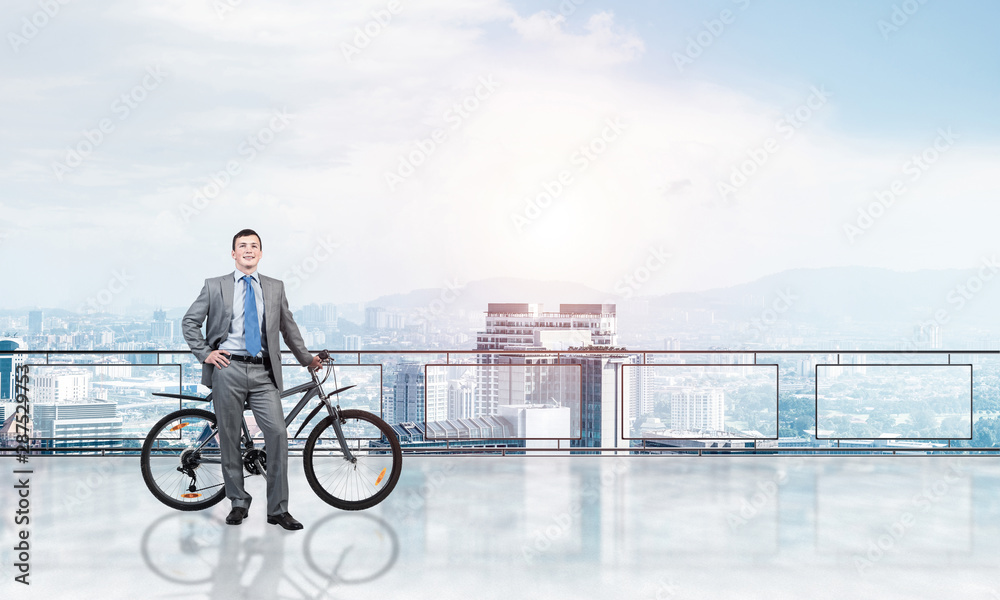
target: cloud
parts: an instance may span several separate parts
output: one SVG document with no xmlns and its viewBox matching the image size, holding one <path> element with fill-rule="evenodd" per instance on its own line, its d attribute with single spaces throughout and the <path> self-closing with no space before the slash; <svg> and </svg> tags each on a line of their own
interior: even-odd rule
<svg viewBox="0 0 1000 600">
<path fill-rule="evenodd" d="M 317 239 L 333 236 L 339 250 L 301 289 L 296 302 L 355 301 L 450 281 L 506 276 L 581 282 L 605 290 L 638 267 L 650 245 L 674 256 L 642 289 L 642 294 L 729 285 L 791 267 L 859 264 L 905 268 L 975 264 L 1000 210 L 993 201 L 1000 185 L 990 174 L 998 148 L 958 143 L 853 245 L 841 227 L 899 174 L 903 160 L 933 141 L 933 127 L 924 142 L 881 140 L 839 132 L 833 126 L 841 98 L 835 95 L 788 139 L 777 130 L 778 120 L 808 99 L 813 81 L 783 83 L 786 100 L 772 101 L 718 84 L 643 76 L 644 41 L 618 25 L 612 12 L 597 12 L 575 29 L 561 15 L 543 12 L 522 16 L 504 2 L 437 2 L 402 3 L 403 8 L 352 61 L 341 50 L 384 4 L 310 3 L 294 14 L 245 1 L 222 20 L 203 3 L 144 3 L 138 12 L 66 13 L 59 26 L 111 41 L 78 49 L 79 72 L 69 77 L 62 57 L 25 57 L 19 77 L 27 93 L 0 97 L 0 109 L 16 118 L 4 122 L 0 173 L 8 184 L 0 197 L 11 238 L 5 245 L 33 249 L 31 261 L 4 261 L 3 280 L 34 283 L 12 287 L 7 305 L 77 303 L 70 290 L 96 290 L 115 268 L 152 272 L 129 288 L 172 307 L 189 303 L 201 280 L 231 267 L 227 242 L 237 229 L 250 225 L 271 241 L 261 270 L 279 275 L 311 254 Z M 60 183 L 48 166 L 109 112 L 109 103 L 140 80 L 146 64 L 161 62 L 169 76 L 85 163 Z M 780 145 L 733 196 L 722 198 L 718 187 L 772 136 Z M 250 160 L 238 147 L 284 106 L 296 117 Z M 197 213 L 185 219 L 181 209 L 233 159 L 241 171 Z M 573 179 L 520 230 L 514 220 L 566 170 Z M 393 192 L 385 182 L 412 154 L 420 162 Z M 602 138 L 609 120 L 620 119 L 625 131 L 611 140 Z M 38 285 L 40 272 L 58 276 L 59 286 Z M 944 223 L 968 233 L 959 237 L 942 231 Z M 581 169 L 581 147 L 595 154 Z M 484 78 L 497 84 L 487 95 L 481 87 Z M 978 215 L 960 225 L 955 215 Z M 635 62 L 637 69 L 607 68 Z"/>
<path fill-rule="evenodd" d="M 596 13 L 589 18 L 583 27 L 585 34 L 572 34 L 566 30 L 566 17 L 549 11 L 542 11 L 526 17 L 513 16 L 512 26 L 524 40 L 549 47 L 562 60 L 590 66 L 601 65 L 612 65 L 635 60 L 644 52 L 645 48 L 643 41 L 637 34 L 626 31 L 615 24 L 613 12 L 609 11 Z"/>
</svg>

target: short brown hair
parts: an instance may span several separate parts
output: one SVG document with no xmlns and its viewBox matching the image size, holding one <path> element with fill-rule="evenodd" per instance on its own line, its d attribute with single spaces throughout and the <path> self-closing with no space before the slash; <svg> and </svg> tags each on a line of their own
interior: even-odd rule
<svg viewBox="0 0 1000 600">
<path fill-rule="evenodd" d="M 260 236 L 254 230 L 250 229 L 243 229 L 236 234 L 233 238 L 232 247 L 233 251 L 235 251 L 236 240 L 241 237 L 256 236 L 261 250 L 262 250 L 262 242 Z"/>
</svg>

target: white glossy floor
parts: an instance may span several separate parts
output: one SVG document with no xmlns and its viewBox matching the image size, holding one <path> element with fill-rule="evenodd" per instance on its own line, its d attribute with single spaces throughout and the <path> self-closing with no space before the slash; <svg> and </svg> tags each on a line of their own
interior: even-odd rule
<svg viewBox="0 0 1000 600">
<path fill-rule="evenodd" d="M 307 528 L 291 533 L 263 523 L 264 480 L 255 477 L 248 489 L 256 496 L 249 520 L 238 526 L 225 526 L 226 504 L 202 513 L 178 513 L 158 503 L 145 489 L 136 458 L 31 458 L 31 586 L 15 583 L 14 460 L 3 458 L 0 594 L 1 598 L 465 598 L 641 598 L 1000 598 L 1000 459 L 991 457 L 406 457 L 400 484 L 386 503 L 363 513 L 342 513 L 322 503 L 310 490 L 299 466 L 292 470 L 290 510 Z"/>
</svg>

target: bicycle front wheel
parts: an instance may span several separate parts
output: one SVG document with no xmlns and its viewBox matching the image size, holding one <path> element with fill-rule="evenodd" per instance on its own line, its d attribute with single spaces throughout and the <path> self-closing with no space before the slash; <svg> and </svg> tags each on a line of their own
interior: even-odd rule
<svg viewBox="0 0 1000 600">
<path fill-rule="evenodd" d="M 321 499 L 335 507 L 345 510 L 360 510 L 372 507 L 386 498 L 395 486 L 401 473 L 402 453 L 398 439 L 391 427 L 378 417 L 363 410 L 343 410 L 341 426 L 347 446 L 353 459 L 349 459 L 336 434 L 333 417 L 327 417 L 319 423 L 311 433 L 304 448 L 304 465 L 306 477 L 311 487 Z"/>
<path fill-rule="evenodd" d="M 183 409 L 169 414 L 152 427 L 143 444 L 140 461 L 143 478 L 148 488 L 158 500 L 175 509 L 189 511 L 204 509 L 214 505 L 223 499 L 225 492 L 215 414 L 199 409 Z"/>
</svg>

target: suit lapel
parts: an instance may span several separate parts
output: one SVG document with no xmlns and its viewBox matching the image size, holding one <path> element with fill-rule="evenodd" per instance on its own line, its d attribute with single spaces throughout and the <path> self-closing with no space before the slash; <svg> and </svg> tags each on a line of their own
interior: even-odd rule
<svg viewBox="0 0 1000 600">
<path fill-rule="evenodd" d="M 232 319 L 233 309 L 234 283 L 234 277 L 232 273 L 223 277 L 221 283 L 222 294 L 226 314 L 225 318 L 228 332 L 228 322 Z"/>
<path fill-rule="evenodd" d="M 275 322 L 271 320 L 275 317 L 276 303 L 274 286 L 271 280 L 261 275 L 260 278 L 262 290 L 264 297 L 264 310 L 265 316 L 263 326 L 265 330 L 265 336 L 270 323 Z"/>
</svg>

